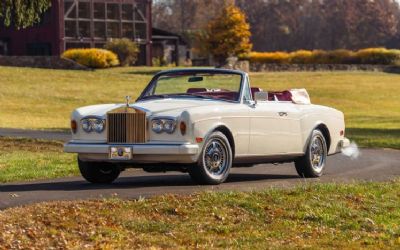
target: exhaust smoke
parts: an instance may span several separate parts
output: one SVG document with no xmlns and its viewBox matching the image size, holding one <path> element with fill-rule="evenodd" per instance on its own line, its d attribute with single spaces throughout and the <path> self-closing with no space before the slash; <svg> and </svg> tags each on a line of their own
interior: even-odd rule
<svg viewBox="0 0 400 250">
<path fill-rule="evenodd" d="M 347 147 L 343 148 L 341 151 L 342 155 L 346 156 L 353 160 L 357 160 L 360 155 L 360 151 L 356 143 L 355 142 L 351 142 L 351 144 Z"/>
</svg>

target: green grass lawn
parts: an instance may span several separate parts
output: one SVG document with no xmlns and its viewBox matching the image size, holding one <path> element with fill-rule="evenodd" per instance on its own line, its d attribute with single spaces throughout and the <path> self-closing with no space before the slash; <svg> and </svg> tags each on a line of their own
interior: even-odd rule
<svg viewBox="0 0 400 250">
<path fill-rule="evenodd" d="M 63 144 L 60 142 L 36 140 L 0 138 L 0 183 L 19 181 L 56 178 L 58 177 L 75 176 L 79 174 L 79 171 L 76 162 L 76 155 L 63 153 Z"/>
<path fill-rule="evenodd" d="M 363 248 L 376 249 L 400 249 L 400 180 L 386 183 L 336 184 L 312 184 L 286 190 L 278 189 L 268 189 L 264 191 L 248 193 L 232 192 L 209 192 L 183 197 L 167 195 L 155 198 L 132 201 L 118 199 L 44 203 L 0 211 L 0 248 L 9 249 L 41 249 L 45 248 L 76 249 L 88 248 L 93 249 L 198 249 L 296 249 L 300 248 L 317 249 L 359 249 Z"/>
<path fill-rule="evenodd" d="M 136 98 L 155 72 L 162 68 L 131 67 L 127 68 L 118 68 L 94 71 L 76 71 L 54 70 L 22 68 L 0 67 L 0 127 L 32 128 L 39 129 L 67 129 L 69 125 L 69 118 L 71 111 L 75 108 L 86 105 L 105 103 L 124 102 L 126 94 Z M 257 86 L 267 90 L 276 90 L 306 87 L 310 94 L 313 103 L 331 106 L 341 110 L 346 114 L 347 136 L 355 140 L 362 146 L 400 148 L 400 75 L 376 72 L 284 72 L 280 73 L 251 73 L 252 86 Z"/>
</svg>

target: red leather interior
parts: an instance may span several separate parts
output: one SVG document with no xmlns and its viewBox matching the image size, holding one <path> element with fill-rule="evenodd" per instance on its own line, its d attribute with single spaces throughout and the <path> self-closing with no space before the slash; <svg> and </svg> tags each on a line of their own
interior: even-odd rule
<svg viewBox="0 0 400 250">
<path fill-rule="evenodd" d="M 237 101 L 238 97 L 239 97 L 239 93 L 238 92 L 228 91 L 217 91 L 213 92 L 197 92 L 197 94 L 205 96 L 209 96 L 216 99 L 222 99 L 226 100 Z"/>
<path fill-rule="evenodd" d="M 207 89 L 205 88 L 189 88 L 186 93 L 190 94 L 195 93 L 203 92 L 207 92 Z"/>
<path fill-rule="evenodd" d="M 290 91 L 286 90 L 284 91 L 268 91 L 268 100 L 271 101 L 275 101 L 275 97 L 278 101 L 288 101 L 292 102 L 292 95 Z M 256 87 L 252 87 L 251 90 L 251 92 L 254 100 L 254 96 L 256 92 L 259 92 L 264 91 L 260 88 Z"/>
<path fill-rule="evenodd" d="M 216 99 L 221 99 L 235 101 L 237 100 L 239 96 L 239 92 L 227 91 L 209 91 L 208 92 L 206 88 L 189 88 L 187 91 L 188 94 L 195 93 L 200 95 L 209 96 L 210 96 Z M 268 100 L 271 101 L 275 101 L 275 97 L 278 101 L 288 101 L 292 102 L 292 95 L 290 91 L 286 90 L 284 91 L 269 91 L 268 94 Z M 260 88 L 256 87 L 252 87 L 251 89 L 251 93 L 254 100 L 254 96 L 256 92 L 259 92 L 264 91 Z"/>
<path fill-rule="evenodd" d="M 193 94 L 195 93 L 199 95 L 208 96 L 209 96 L 216 99 L 222 99 L 226 100 L 237 101 L 239 94 L 238 92 L 230 91 L 207 91 L 207 89 L 205 88 L 190 88 L 185 92 L 189 94 Z"/>
<path fill-rule="evenodd" d="M 276 96 L 278 101 L 288 101 L 292 102 L 292 95 L 290 91 L 286 90 L 284 91 L 278 91 L 268 92 L 268 100 L 270 101 L 274 101 Z"/>
</svg>

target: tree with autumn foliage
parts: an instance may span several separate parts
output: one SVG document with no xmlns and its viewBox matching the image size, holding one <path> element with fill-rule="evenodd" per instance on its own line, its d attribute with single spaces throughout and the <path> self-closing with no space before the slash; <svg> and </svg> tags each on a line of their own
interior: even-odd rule
<svg viewBox="0 0 400 250">
<path fill-rule="evenodd" d="M 238 8 L 233 5 L 229 5 L 222 10 L 224 11 L 214 19 L 209 22 L 206 33 L 205 44 L 208 51 L 213 55 L 215 60 L 220 64 L 224 63 L 227 58 L 231 56 L 236 56 L 250 52 L 252 48 L 252 45 L 250 41 L 251 34 L 249 25 L 246 20 L 246 15 Z"/>
<path fill-rule="evenodd" d="M 26 28 L 32 26 L 36 23 L 40 22 L 43 13 L 45 13 L 51 6 L 51 0 L 38 0 L 24 1 L 0 0 L 0 24 L 8 27 L 12 24 L 16 29 L 22 28 Z"/>
</svg>

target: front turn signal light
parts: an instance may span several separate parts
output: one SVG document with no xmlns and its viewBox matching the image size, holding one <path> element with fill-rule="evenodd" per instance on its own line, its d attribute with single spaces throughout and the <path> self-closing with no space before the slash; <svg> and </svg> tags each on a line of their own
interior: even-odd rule
<svg viewBox="0 0 400 250">
<path fill-rule="evenodd" d="M 180 126 L 180 131 L 183 136 L 184 134 L 185 136 L 186 132 L 187 127 L 185 122 L 181 121 Z"/>
<path fill-rule="evenodd" d="M 71 131 L 75 134 L 77 131 L 77 122 L 75 120 L 71 120 Z"/>
</svg>

